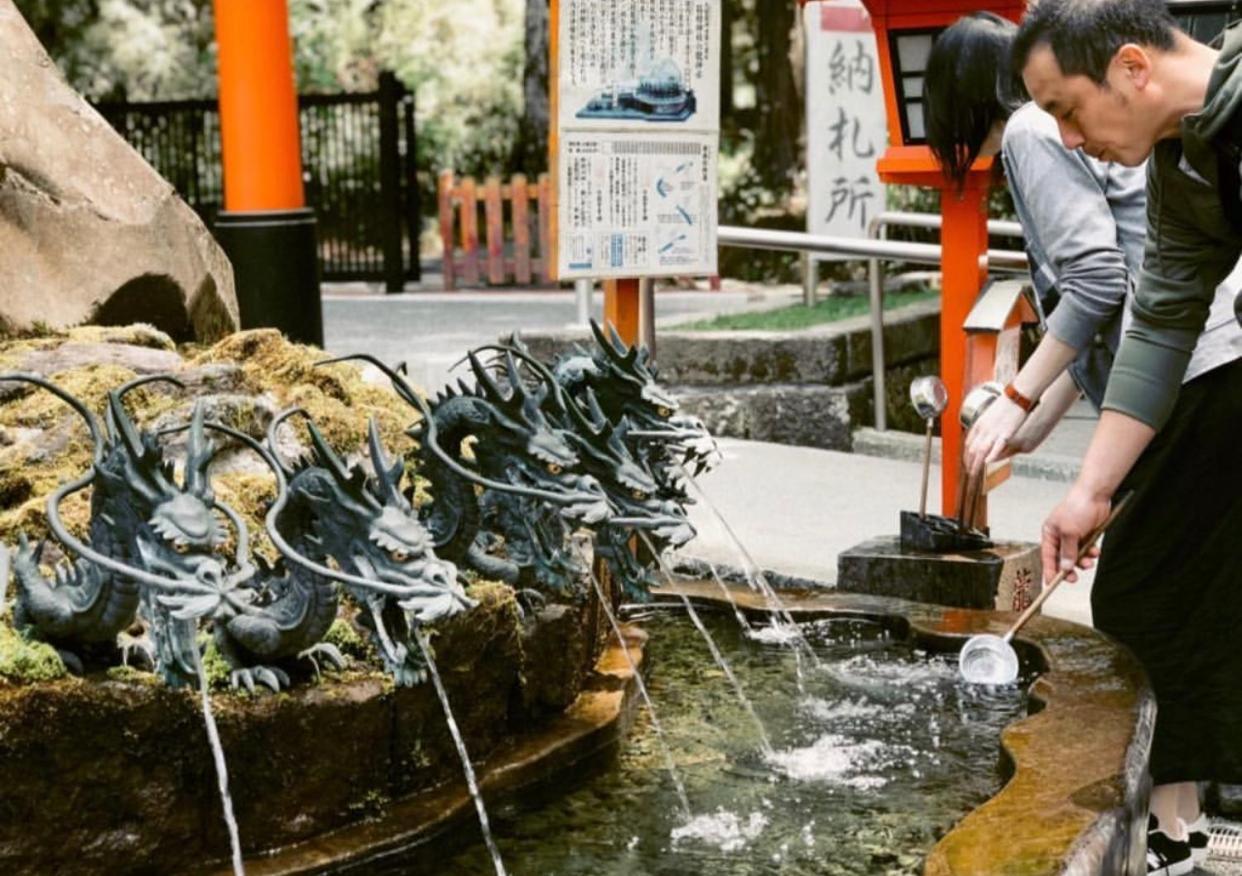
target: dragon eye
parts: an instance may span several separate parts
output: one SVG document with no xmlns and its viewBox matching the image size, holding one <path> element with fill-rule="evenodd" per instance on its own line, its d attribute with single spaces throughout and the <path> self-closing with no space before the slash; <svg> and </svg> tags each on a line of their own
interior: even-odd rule
<svg viewBox="0 0 1242 876">
<path fill-rule="evenodd" d="M 634 489 L 631 491 L 631 495 L 635 500 L 642 501 L 646 500 L 648 498 L 648 494 L 644 491 L 640 489 Z"/>
<path fill-rule="evenodd" d="M 671 417 L 673 413 L 672 409 L 666 406 L 659 406 L 657 410 L 658 415 L 663 418 L 667 418 Z"/>
<path fill-rule="evenodd" d="M 410 553 L 406 550 L 398 548 L 389 551 L 389 556 L 392 561 L 396 563 L 404 563 L 408 561 L 410 557 Z"/>
<path fill-rule="evenodd" d="M 180 555 L 185 555 L 189 553 L 191 548 L 187 542 L 178 541 L 173 543 L 173 548 L 176 553 Z"/>
<path fill-rule="evenodd" d="M 560 475 L 563 471 L 563 467 L 556 463 L 548 463 L 546 467 L 548 472 L 553 475 Z"/>
</svg>

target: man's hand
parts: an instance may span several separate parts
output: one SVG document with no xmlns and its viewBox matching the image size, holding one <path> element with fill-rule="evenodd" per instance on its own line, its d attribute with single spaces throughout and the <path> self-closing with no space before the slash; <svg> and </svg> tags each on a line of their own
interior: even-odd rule
<svg viewBox="0 0 1242 876">
<path fill-rule="evenodd" d="M 964 456 L 967 471 L 974 477 L 988 464 L 1013 454 L 1014 449 L 1009 447 L 1010 441 L 1026 419 L 1026 411 L 1003 395 L 998 397 L 984 410 L 967 435 Z"/>
<path fill-rule="evenodd" d="M 1060 571 L 1069 571 L 1066 580 L 1072 582 L 1077 580 L 1076 568 L 1089 569 L 1100 552 L 1097 546 L 1078 557 L 1079 546 L 1090 533 L 1107 519 L 1110 511 L 1110 497 L 1091 493 L 1082 489 L 1076 484 L 1045 521 L 1042 528 L 1041 551 L 1045 583 Z"/>
</svg>

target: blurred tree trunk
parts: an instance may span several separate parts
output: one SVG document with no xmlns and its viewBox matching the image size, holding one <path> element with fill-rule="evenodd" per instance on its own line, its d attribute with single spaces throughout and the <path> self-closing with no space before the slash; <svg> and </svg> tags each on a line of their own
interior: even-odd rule
<svg viewBox="0 0 1242 876">
<path fill-rule="evenodd" d="M 732 33 L 734 15 L 734 6 L 739 0 L 725 0 L 722 4 L 722 23 L 720 89 L 720 109 L 722 121 L 731 116 L 734 108 Z"/>
<path fill-rule="evenodd" d="M 523 77 L 524 110 L 515 147 L 514 166 L 531 175 L 548 170 L 547 146 L 549 123 L 549 0 L 526 0 L 524 26 L 525 59 Z"/>
<path fill-rule="evenodd" d="M 755 129 L 754 168 L 763 184 L 776 192 L 789 191 L 798 168 L 800 141 L 804 111 L 798 91 L 791 54 L 793 29 L 797 21 L 798 5 L 791 2 L 765 3 L 757 15 L 756 49 L 758 64 L 756 83 L 757 123 Z"/>
</svg>

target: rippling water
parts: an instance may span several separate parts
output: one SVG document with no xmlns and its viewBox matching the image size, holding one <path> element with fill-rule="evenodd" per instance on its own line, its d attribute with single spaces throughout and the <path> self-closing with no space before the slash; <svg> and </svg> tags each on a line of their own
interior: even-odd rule
<svg viewBox="0 0 1242 876">
<path fill-rule="evenodd" d="M 704 617 L 772 737 L 774 755 L 764 758 L 754 728 L 687 618 L 675 612 L 660 612 L 642 622 L 650 637 L 649 687 L 695 816 L 688 824 L 682 817 L 647 715 L 640 715 L 615 761 L 539 797 L 489 805 L 499 850 L 513 876 L 620 876 L 624 874 L 727 876 L 762 874 L 842 876 L 920 873 L 923 855 L 959 818 L 999 790 L 999 732 L 1004 725 L 1026 713 L 1026 695 L 1018 686 L 990 689 L 960 683 L 954 659 L 924 653 L 889 637 L 878 625 L 856 621 L 823 621 L 804 627 L 824 666 L 806 677 L 806 696 L 798 695 L 793 654 L 776 643 L 744 637 L 731 616 Z M 489 875 L 493 867 L 484 847 L 467 836 L 454 848 L 422 847 L 368 869 L 375 873 Z"/>
</svg>

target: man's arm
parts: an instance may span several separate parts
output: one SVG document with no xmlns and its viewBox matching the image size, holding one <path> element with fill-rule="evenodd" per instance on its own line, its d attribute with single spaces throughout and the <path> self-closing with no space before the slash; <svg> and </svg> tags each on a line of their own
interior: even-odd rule
<svg viewBox="0 0 1242 876">
<path fill-rule="evenodd" d="M 1107 518 L 1113 497 L 1122 481 L 1156 434 L 1155 429 L 1141 421 L 1116 411 L 1104 410 L 1083 462 L 1081 473 L 1065 498 L 1052 512 L 1043 524 L 1041 550 L 1045 579 L 1049 578 L 1059 570 L 1072 570 L 1067 580 L 1077 580 L 1073 570 L 1080 540 Z M 1081 564 L 1082 569 L 1090 565 L 1089 560 Z"/>
</svg>

